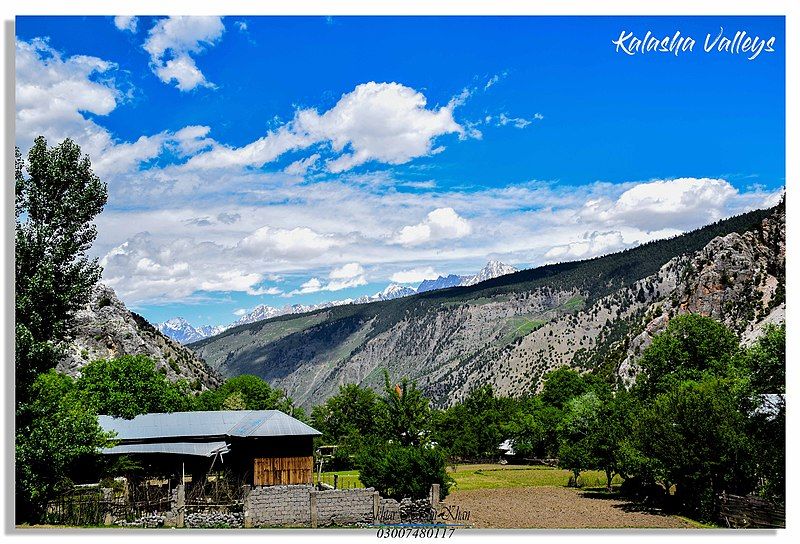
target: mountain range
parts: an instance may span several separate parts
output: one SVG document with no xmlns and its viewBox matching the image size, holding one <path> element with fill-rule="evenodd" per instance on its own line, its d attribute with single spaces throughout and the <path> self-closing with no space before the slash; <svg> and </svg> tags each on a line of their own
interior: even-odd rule
<svg viewBox="0 0 800 544">
<path fill-rule="evenodd" d="M 300 406 L 313 407 L 337 392 L 340 385 L 356 383 L 380 390 L 386 370 L 394 380 L 405 377 L 415 380 L 436 406 L 447 406 L 461 399 L 475 386 L 490 383 L 499 394 L 518 395 L 540 388 L 543 374 L 564 364 L 583 372 L 594 372 L 610 380 L 629 382 L 638 372 L 637 359 L 652 339 L 677 314 L 692 312 L 720 319 L 746 342 L 752 341 L 765 323 L 777 323 L 785 320 L 785 204 L 732 217 L 684 234 L 593 259 L 552 264 L 506 274 L 469 285 L 450 276 L 420 285 L 414 294 L 364 303 L 351 303 L 272 317 L 238 325 L 187 346 L 223 377 L 252 373 L 285 390 Z"/>
<path fill-rule="evenodd" d="M 287 305 L 281 308 L 264 305 L 258 305 L 235 322 L 227 325 L 213 326 L 194 326 L 181 317 L 175 317 L 157 325 L 157 329 L 165 335 L 183 344 L 191 343 L 219 334 L 232 327 L 290 314 L 300 314 L 347 304 L 361 304 L 395 299 L 429 291 L 457 286 L 469 286 L 507 274 L 514 273 L 517 269 L 502 262 L 491 260 L 475 275 L 456 275 L 440 276 L 434 280 L 424 280 L 416 288 L 394 283 L 389 284 L 385 289 L 371 296 L 367 295 L 352 299 L 335 300 L 312 305 Z"/>
</svg>

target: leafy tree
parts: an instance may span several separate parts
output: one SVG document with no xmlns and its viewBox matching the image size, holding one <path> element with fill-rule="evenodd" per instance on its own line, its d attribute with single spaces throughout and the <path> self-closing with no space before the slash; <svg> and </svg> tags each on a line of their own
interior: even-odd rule
<svg viewBox="0 0 800 544">
<path fill-rule="evenodd" d="M 360 480 L 368 487 L 373 487 L 384 496 L 399 499 L 407 497 L 415 499 L 427 497 L 432 484 L 436 483 L 440 484 L 440 499 L 446 498 L 453 480 L 446 473 L 446 458 L 443 450 L 436 446 L 403 445 L 396 442 L 390 443 L 376 443 L 362 451 L 357 460 Z"/>
<path fill-rule="evenodd" d="M 579 373 L 565 366 L 549 372 L 544 377 L 542 391 L 540 396 L 543 402 L 551 406 L 561 409 L 572 399 L 585 393 L 588 389 L 585 381 Z"/>
<path fill-rule="evenodd" d="M 656 473 L 661 472 L 666 490 L 673 482 L 676 486 L 676 497 L 683 511 L 697 519 L 712 519 L 715 495 L 722 491 L 745 493 L 752 487 L 752 467 L 750 463 L 750 443 L 748 438 L 745 417 L 739 410 L 741 400 L 736 393 L 737 388 L 728 380 L 713 376 L 707 376 L 699 381 L 687 380 L 656 396 L 641 413 L 637 441 L 638 448 L 645 457 L 651 459 Z"/>
<path fill-rule="evenodd" d="M 251 375 L 241 375 L 236 377 L 228 379 L 216 389 L 205 391 L 196 397 L 194 404 L 195 409 L 212 411 L 233 409 L 254 410 L 280 410 L 302 420 L 306 418 L 303 410 L 295 407 L 292 400 L 283 390 L 271 387 L 267 382 L 257 376 Z"/>
<path fill-rule="evenodd" d="M 785 440 L 786 432 L 785 372 L 786 358 L 785 324 L 779 326 L 769 325 L 765 328 L 762 335 L 743 355 L 745 365 L 750 371 L 753 394 L 753 404 L 748 421 L 748 434 L 753 441 L 755 469 L 758 480 L 757 492 L 764 497 L 780 503 L 785 503 L 785 478 L 786 456 Z"/>
<path fill-rule="evenodd" d="M 429 401 L 417 387 L 415 383 L 405 378 L 398 384 L 393 386 L 390 381 L 388 372 L 384 371 L 384 396 L 379 400 L 380 429 L 385 439 L 396 441 L 403 445 L 417 445 L 428 440 L 430 413 Z"/>
<path fill-rule="evenodd" d="M 496 396 L 490 384 L 472 389 L 464 400 L 445 410 L 436 414 L 434 424 L 436 439 L 440 444 L 446 444 L 449 454 L 463 458 L 493 457 L 497 454 L 498 446 L 506 437 L 503 428 L 518 410 L 513 399 Z"/>
<path fill-rule="evenodd" d="M 26 164 L 18 148 L 15 154 L 15 258 L 16 380 L 18 402 L 25 403 L 28 398 L 29 388 L 38 374 L 53 367 L 60 357 L 59 344 L 70 336 L 75 311 L 87 302 L 92 286 L 99 280 L 101 271 L 97 259 L 88 259 L 87 252 L 96 236 L 96 229 L 92 221 L 102 210 L 107 198 L 107 188 L 92 171 L 88 157 L 81 156 L 80 147 L 68 139 L 56 147 L 48 149 L 46 139 L 38 136 L 29 152 Z"/>
<path fill-rule="evenodd" d="M 378 396 L 373 390 L 354 384 L 340 386 L 338 394 L 331 397 L 323 404 L 315 407 L 312 412 L 312 421 L 316 429 L 320 430 L 326 440 L 336 443 L 354 435 L 367 436 L 375 434 L 377 430 L 378 420 Z"/>
<path fill-rule="evenodd" d="M 744 363 L 751 373 L 752 383 L 755 392 L 779 394 L 785 393 L 786 329 L 785 324 L 777 325 L 768 324 L 764 329 L 763 333 L 751 347 L 744 353 Z"/>
<path fill-rule="evenodd" d="M 633 399 L 624 389 L 614 395 L 606 398 L 599 406 L 596 416 L 596 423 L 591 427 L 588 440 L 591 458 L 591 467 L 604 471 L 607 479 L 607 491 L 612 491 L 612 480 L 614 475 L 620 472 L 624 457 L 622 450 L 632 427 L 634 414 Z"/>
<path fill-rule="evenodd" d="M 92 172 L 89 159 L 81 156 L 79 147 L 69 139 L 49 150 L 45 138 L 39 136 L 29 150 L 27 164 L 19 149 L 15 149 L 15 350 L 16 430 L 15 434 L 17 521 L 39 520 L 47 500 L 68 482 L 67 469 L 78 456 L 92 451 L 101 440 L 96 419 L 59 379 L 43 372 L 54 368 L 63 354 L 62 345 L 71 335 L 75 311 L 87 302 L 92 287 L 100 277 L 100 268 L 96 259 L 88 259 L 87 252 L 97 234 L 92 221 L 101 211 L 107 199 L 107 188 Z"/>
<path fill-rule="evenodd" d="M 599 396 L 591 391 L 570 400 L 565 406 L 563 419 L 558 427 L 560 441 L 559 456 L 559 465 L 573 472 L 575 484 L 576 484 L 581 471 L 591 468 L 593 464 L 592 451 L 592 432 L 597 423 L 601 402 Z"/>
<path fill-rule="evenodd" d="M 682 380 L 691 379 L 699 379 L 706 370 L 720 375 L 726 372 L 726 368 L 737 354 L 739 349 L 739 343 L 735 334 L 722 324 L 714 319 L 696 314 L 686 314 L 673 317 L 665 331 L 655 336 L 651 344 L 644 352 L 639 362 L 644 372 L 637 378 L 636 387 L 642 398 L 649 398 L 660 392 L 668 390 Z"/>
<path fill-rule="evenodd" d="M 352 468 L 352 458 L 358 455 L 365 443 L 378 433 L 379 412 L 378 395 L 371 389 L 354 384 L 340 386 L 338 394 L 331 397 L 323 404 L 314 407 L 311 418 L 312 426 L 323 433 L 322 440 L 324 444 L 334 444 L 338 446 L 329 466 L 341 469 Z"/>
<path fill-rule="evenodd" d="M 84 397 L 77 391 L 71 378 L 51 370 L 40 375 L 32 385 L 33 400 L 30 405 L 31 422 L 23 432 L 16 435 L 16 499 L 17 519 L 37 522 L 42 520 L 47 501 L 58 494 L 71 488 L 72 482 L 70 476 L 76 469 L 77 461 L 96 452 L 97 448 L 107 445 L 109 436 L 101 431 L 95 414 L 87 404 Z"/>
<path fill-rule="evenodd" d="M 97 413 L 130 419 L 140 414 L 157 412 L 158 413 L 190 410 L 191 401 L 188 395 L 188 386 L 185 382 L 171 383 L 164 374 L 156 371 L 154 361 L 143 355 L 127 355 L 115 359 L 94 361 L 83 367 L 81 376 L 77 381 L 77 388 L 86 399 L 88 404 Z"/>
<path fill-rule="evenodd" d="M 519 400 L 517 408 L 503 427 L 504 437 L 512 440 L 515 453 L 524 457 L 557 457 L 559 446 L 557 429 L 563 416 L 563 410 L 544 403 L 539 395 L 533 395 Z"/>
</svg>

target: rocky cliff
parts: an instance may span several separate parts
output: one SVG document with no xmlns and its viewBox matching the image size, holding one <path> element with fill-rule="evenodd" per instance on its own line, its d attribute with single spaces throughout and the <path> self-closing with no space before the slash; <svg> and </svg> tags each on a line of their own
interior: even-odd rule
<svg viewBox="0 0 800 544">
<path fill-rule="evenodd" d="M 79 374 L 82 367 L 93 360 L 113 358 L 124 355 L 146 355 L 153 359 L 157 368 L 171 380 L 186 379 L 197 391 L 215 387 L 221 382 L 218 374 L 210 368 L 192 351 L 162 334 L 143 318 L 127 309 L 111 288 L 99 283 L 93 290 L 90 302 L 76 314 L 76 328 L 73 341 L 68 345 L 66 356 L 57 367 L 58 371 L 74 376 Z"/>
</svg>

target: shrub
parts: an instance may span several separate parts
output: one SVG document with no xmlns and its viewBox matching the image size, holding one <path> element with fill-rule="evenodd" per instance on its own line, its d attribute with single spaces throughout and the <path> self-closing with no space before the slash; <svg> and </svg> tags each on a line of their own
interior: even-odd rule
<svg viewBox="0 0 800 544">
<path fill-rule="evenodd" d="M 359 471 L 360 479 L 366 486 L 375 488 L 384 496 L 399 500 L 406 497 L 414 499 L 427 497 L 432 484 L 440 484 L 440 500 L 448 495 L 452 480 L 446 472 L 446 461 L 444 453 L 439 447 L 431 445 L 417 446 L 405 446 L 395 443 L 373 445 L 363 449 L 356 461 Z"/>
</svg>

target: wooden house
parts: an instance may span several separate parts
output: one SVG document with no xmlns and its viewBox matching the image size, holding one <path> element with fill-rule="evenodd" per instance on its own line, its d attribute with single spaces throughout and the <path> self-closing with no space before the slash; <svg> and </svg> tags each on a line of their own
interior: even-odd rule
<svg viewBox="0 0 800 544">
<path fill-rule="evenodd" d="M 200 476 L 225 469 L 246 484 L 257 485 L 311 484 L 313 479 L 313 438 L 321 433 L 302 422 L 278 410 L 258 411 L 209 411 L 142 414 L 130 420 L 99 415 L 99 423 L 104 430 L 115 433 L 115 445 L 102 451 L 106 455 L 129 455 L 143 466 L 144 471 L 152 474 Z"/>
</svg>

